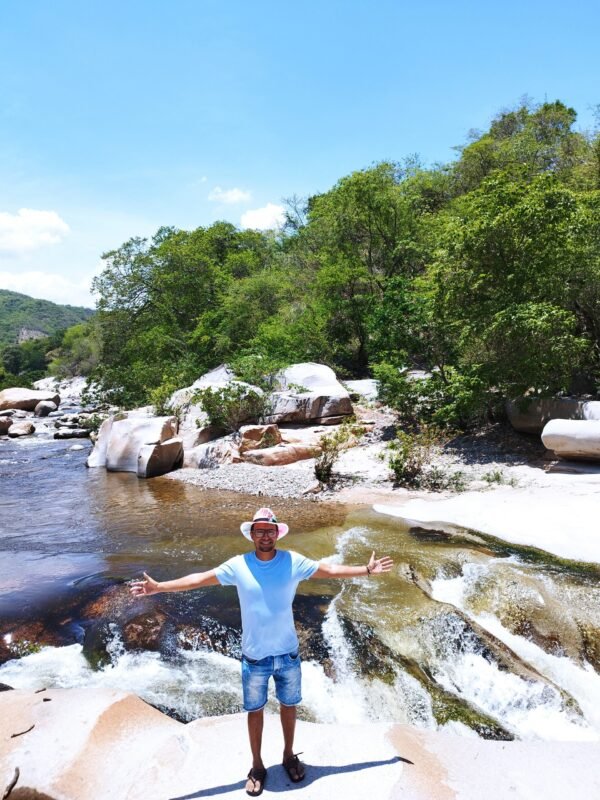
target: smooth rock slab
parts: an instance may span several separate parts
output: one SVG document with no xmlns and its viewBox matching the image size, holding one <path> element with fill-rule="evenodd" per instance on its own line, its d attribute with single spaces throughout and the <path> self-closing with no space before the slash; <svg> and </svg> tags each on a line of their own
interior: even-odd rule
<svg viewBox="0 0 600 800">
<path fill-rule="evenodd" d="M 547 423 L 542 433 L 542 441 L 545 447 L 562 458 L 578 460 L 585 460 L 600 461 L 600 420 L 576 420 L 554 419 Z"/>
<path fill-rule="evenodd" d="M 61 401 L 60 397 L 56 392 L 40 391 L 14 387 L 0 391 L 0 410 L 9 409 L 18 409 L 26 411 L 34 411 L 37 404 L 41 401 L 51 401 L 58 407 Z"/>
<path fill-rule="evenodd" d="M 248 450 L 242 455 L 242 459 L 247 462 L 263 466 L 281 466 L 316 457 L 320 452 L 321 448 L 318 446 L 310 446 L 298 444 L 282 444 L 277 446 L 263 449 Z"/>
</svg>

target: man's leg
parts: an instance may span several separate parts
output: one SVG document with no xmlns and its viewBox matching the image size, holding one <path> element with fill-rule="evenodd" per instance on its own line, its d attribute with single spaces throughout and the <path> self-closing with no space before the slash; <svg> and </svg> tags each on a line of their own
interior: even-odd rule
<svg viewBox="0 0 600 800">
<path fill-rule="evenodd" d="M 280 703 L 280 717 L 282 726 L 284 741 L 284 746 L 283 757 L 284 761 L 293 755 L 293 745 L 295 732 L 296 718 L 296 706 L 285 706 Z"/>
<path fill-rule="evenodd" d="M 248 730 L 253 762 L 253 768 L 261 769 L 264 768 L 261 755 L 262 736 L 264 723 L 264 708 L 257 711 L 248 712 Z"/>
</svg>

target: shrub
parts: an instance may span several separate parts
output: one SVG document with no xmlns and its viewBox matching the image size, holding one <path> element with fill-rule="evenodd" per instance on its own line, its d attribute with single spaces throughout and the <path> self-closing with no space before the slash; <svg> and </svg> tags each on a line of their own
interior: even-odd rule
<svg viewBox="0 0 600 800">
<path fill-rule="evenodd" d="M 389 444 L 387 449 L 389 454 L 388 463 L 394 475 L 394 484 L 408 488 L 428 489 L 432 491 L 442 491 L 446 490 L 463 491 L 467 484 L 463 472 L 449 472 L 438 466 L 433 466 L 431 462 L 442 443 L 449 436 L 435 426 L 423 426 L 420 430 L 413 432 L 398 430 L 396 439 Z"/>
<path fill-rule="evenodd" d="M 173 393 L 177 390 L 178 386 L 176 381 L 172 379 L 166 379 L 160 385 L 149 392 L 149 398 L 150 404 L 154 407 L 154 411 L 157 416 L 176 415 L 178 410 L 170 405 L 169 400 Z"/>
<path fill-rule="evenodd" d="M 258 421 L 266 415 L 268 398 L 263 394 L 255 391 L 240 383 L 233 382 L 220 389 L 213 389 L 209 387 L 196 391 L 192 397 L 192 402 L 200 404 L 209 417 L 210 423 L 227 431 L 232 432 L 237 431 L 244 424 L 250 421 Z"/>
<path fill-rule="evenodd" d="M 327 484 L 331 483 L 334 467 L 341 454 L 341 452 L 348 444 L 352 438 L 361 436 L 366 432 L 364 428 L 357 424 L 353 417 L 341 424 L 333 434 L 322 436 L 319 441 L 321 448 L 320 454 L 316 457 L 314 469 L 316 478 L 322 483 Z"/>
</svg>

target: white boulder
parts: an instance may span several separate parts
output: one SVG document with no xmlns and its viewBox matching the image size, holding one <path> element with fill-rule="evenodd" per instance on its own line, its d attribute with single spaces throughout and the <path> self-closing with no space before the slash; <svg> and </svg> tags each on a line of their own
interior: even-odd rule
<svg viewBox="0 0 600 800">
<path fill-rule="evenodd" d="M 137 475 L 141 478 L 148 478 L 160 476 L 180 467 L 183 462 L 183 443 L 181 437 L 173 437 L 172 439 L 154 444 L 142 445 L 139 451 L 137 459 Z"/>
<path fill-rule="evenodd" d="M 600 419 L 580 420 L 553 419 L 547 423 L 542 432 L 542 441 L 545 447 L 561 457 L 567 459 L 600 461 Z"/>
<path fill-rule="evenodd" d="M 222 436 L 225 431 L 211 424 L 207 415 L 200 404 L 191 402 L 194 393 L 200 390 L 210 388 L 214 390 L 223 389 L 230 385 L 239 385 L 262 396 L 263 392 L 259 387 L 237 380 L 232 370 L 224 364 L 205 374 L 188 387 L 178 390 L 172 394 L 167 405 L 180 416 L 179 433 L 183 440 L 184 449 L 188 451 Z"/>
<path fill-rule="evenodd" d="M 40 401 L 51 401 L 58 407 L 61 401 L 60 397 L 56 392 L 50 391 L 39 391 L 15 387 L 0 391 L 0 410 L 9 409 L 17 409 L 27 411 L 34 411 Z"/>
<path fill-rule="evenodd" d="M 109 417 L 101 426 L 95 446 L 87 461 L 88 467 L 104 467 L 110 471 L 138 472 L 138 456 L 142 447 L 146 445 L 157 445 L 177 436 L 177 421 L 174 416 L 164 417 L 153 417 L 145 415 L 146 409 L 131 412 L 124 418 Z"/>
<path fill-rule="evenodd" d="M 20 422 L 14 422 L 8 430 L 8 436 L 11 438 L 17 438 L 30 435 L 34 433 L 36 429 L 34 425 L 29 421 L 22 421 Z"/>
<path fill-rule="evenodd" d="M 272 423 L 293 422 L 314 422 L 319 423 L 325 418 L 351 415 L 353 410 L 348 391 L 338 382 L 333 370 L 324 365 L 313 363 L 303 363 L 290 366 L 277 375 L 277 380 L 281 390 L 270 395 L 271 406 L 266 422 Z"/>
<path fill-rule="evenodd" d="M 600 420 L 600 401 L 588 401 L 570 397 L 561 398 L 525 398 L 507 402 L 506 407 L 509 420 L 514 429 L 520 432 L 535 434 L 540 434 L 547 422 L 554 419 L 571 420 Z"/>
<path fill-rule="evenodd" d="M 379 382 L 374 379 L 363 379 L 359 380 L 354 380 L 344 381 L 344 385 L 349 392 L 360 396 L 364 401 L 371 402 L 377 400 L 379 389 Z"/>
</svg>

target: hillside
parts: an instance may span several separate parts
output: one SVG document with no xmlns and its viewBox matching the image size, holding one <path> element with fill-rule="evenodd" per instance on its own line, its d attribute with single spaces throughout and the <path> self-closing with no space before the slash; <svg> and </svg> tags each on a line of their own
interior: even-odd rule
<svg viewBox="0 0 600 800">
<path fill-rule="evenodd" d="M 26 295 L 6 290 L 0 290 L 0 348 L 10 344 L 17 344 L 19 337 L 19 333 L 23 330 L 37 332 L 48 335 L 88 319 L 94 314 L 93 310 L 87 308 L 56 304 L 49 301 L 32 298 Z"/>
</svg>

